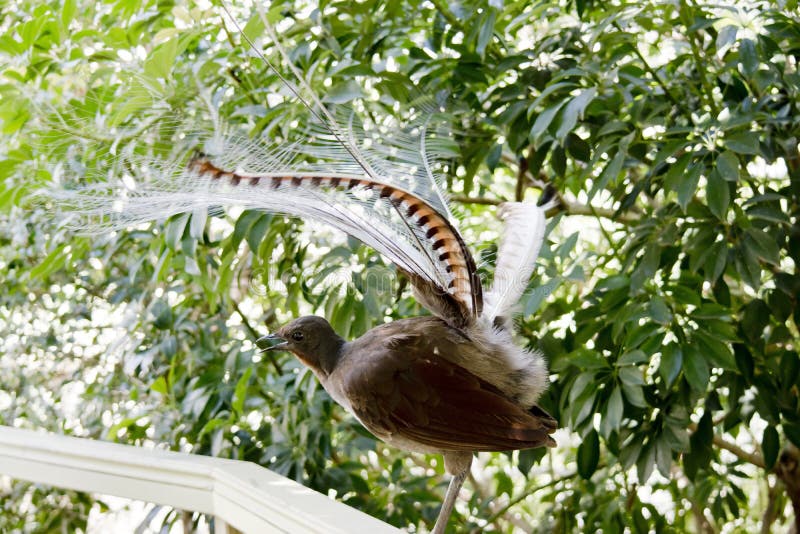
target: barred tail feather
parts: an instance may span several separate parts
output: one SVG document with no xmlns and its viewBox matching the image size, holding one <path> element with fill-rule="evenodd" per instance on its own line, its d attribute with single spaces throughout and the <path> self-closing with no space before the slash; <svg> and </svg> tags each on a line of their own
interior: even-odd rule
<svg viewBox="0 0 800 534">
<path fill-rule="evenodd" d="M 474 261 L 462 238 L 449 220 L 417 195 L 392 185 L 367 178 L 362 174 L 337 172 L 321 169 L 299 171 L 289 163 L 284 150 L 272 158 L 259 160 L 259 172 L 220 167 L 206 154 L 198 154 L 187 163 L 156 161 L 140 165 L 150 177 L 137 183 L 130 179 L 122 183 L 100 182 L 72 191 L 61 189 L 50 192 L 61 208 L 94 219 L 92 228 L 121 227 L 209 207 L 231 205 L 308 218 L 326 223 L 359 239 L 384 255 L 404 272 L 413 274 L 411 279 L 419 293 L 444 296 L 426 302 L 434 313 L 459 326 L 465 325 L 481 311 L 481 289 Z M 227 148 L 236 153 L 235 143 Z"/>
</svg>

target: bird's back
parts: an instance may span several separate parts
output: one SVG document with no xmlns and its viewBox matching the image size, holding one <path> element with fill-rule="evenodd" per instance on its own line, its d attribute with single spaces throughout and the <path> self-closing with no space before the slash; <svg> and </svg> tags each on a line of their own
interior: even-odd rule
<svg viewBox="0 0 800 534">
<path fill-rule="evenodd" d="M 484 352 L 486 347 L 463 332 L 434 317 L 420 317 L 396 321 L 377 327 L 358 339 L 344 346 L 335 371 L 325 380 L 325 386 L 334 398 L 351 410 L 367 428 L 382 439 L 404 449 L 428 452 L 455 451 L 492 451 L 530 448 L 553 444 L 549 435 L 555 428 L 556 422 L 538 407 L 522 405 L 487 378 L 473 372 L 476 366 L 463 363 L 484 360 L 479 369 L 494 367 L 494 375 L 504 372 L 503 356 Z"/>
</svg>

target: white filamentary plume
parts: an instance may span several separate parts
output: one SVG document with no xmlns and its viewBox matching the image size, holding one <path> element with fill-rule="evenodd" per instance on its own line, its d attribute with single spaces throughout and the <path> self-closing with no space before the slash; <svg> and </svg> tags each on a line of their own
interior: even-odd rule
<svg viewBox="0 0 800 534">
<path fill-rule="evenodd" d="M 491 288 L 484 297 L 484 314 L 492 323 L 498 318 L 507 318 L 511 314 L 527 286 L 544 239 L 546 226 L 545 213 L 550 206 L 537 206 L 531 203 L 509 202 L 500 205 L 498 215 L 505 222 L 497 254 L 497 262 L 493 282 Z"/>
</svg>

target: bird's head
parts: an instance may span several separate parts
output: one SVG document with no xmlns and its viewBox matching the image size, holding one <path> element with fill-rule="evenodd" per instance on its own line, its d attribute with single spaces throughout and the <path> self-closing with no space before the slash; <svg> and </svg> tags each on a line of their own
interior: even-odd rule
<svg viewBox="0 0 800 534">
<path fill-rule="evenodd" d="M 332 371 L 344 341 L 333 329 L 326 319 L 316 316 L 305 316 L 294 320 L 280 328 L 276 333 L 265 336 L 256 341 L 258 347 L 264 350 L 286 350 L 291 352 L 314 371 L 322 371 L 326 375 Z"/>
</svg>

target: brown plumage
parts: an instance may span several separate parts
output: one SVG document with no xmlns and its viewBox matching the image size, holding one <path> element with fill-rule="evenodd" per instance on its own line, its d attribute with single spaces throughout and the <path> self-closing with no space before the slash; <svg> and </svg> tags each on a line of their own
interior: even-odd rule
<svg viewBox="0 0 800 534">
<path fill-rule="evenodd" d="M 336 334 L 324 317 L 308 316 L 293 320 L 269 338 L 283 341 L 274 347 L 291 351 L 314 372 L 327 392 L 378 438 L 401 449 L 418 452 L 443 454 L 448 472 L 454 476 L 434 532 L 443 532 L 459 489 L 469 470 L 473 451 L 505 451 L 556 445 L 549 435 L 557 428 L 556 421 L 537 406 L 524 406 L 497 386 L 497 377 L 483 377 L 475 373 L 475 360 L 482 359 L 502 372 L 507 366 L 500 354 L 485 352 L 485 343 L 470 338 L 469 334 L 436 317 L 421 317 L 399 320 L 376 327 L 352 342 L 347 342 Z"/>
</svg>

